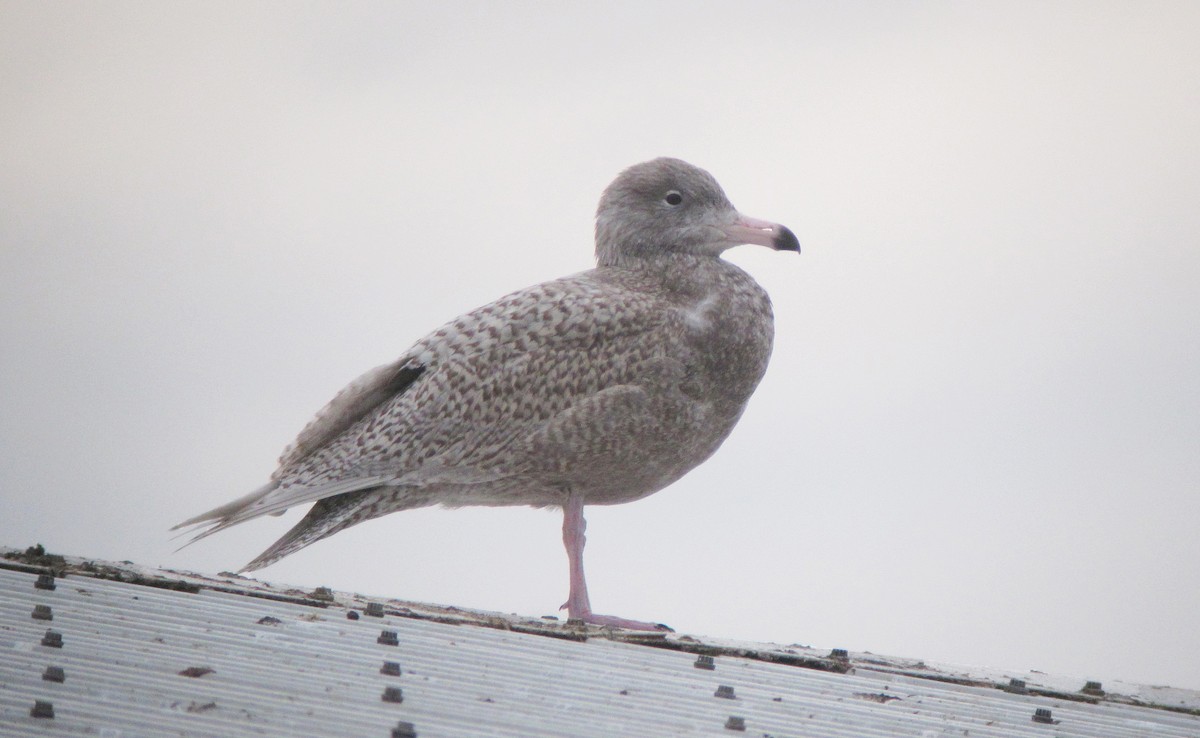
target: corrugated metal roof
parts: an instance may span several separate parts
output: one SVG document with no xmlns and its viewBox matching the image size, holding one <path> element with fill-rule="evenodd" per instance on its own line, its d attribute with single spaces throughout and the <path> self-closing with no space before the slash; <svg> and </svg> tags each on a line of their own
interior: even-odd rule
<svg viewBox="0 0 1200 738">
<path fill-rule="evenodd" d="M 851 653 L 845 660 L 809 649 L 717 642 L 676 635 L 633 636 L 549 621 L 385 601 L 371 609 L 359 595 L 291 591 L 232 576 L 214 577 L 71 559 L 52 590 L 37 588 L 39 567 L 10 563 L 0 570 L 0 735 L 194 736 L 651 736 L 1113 736 L 1200 737 L 1200 693 L 1183 690 L 1156 693 L 1172 710 L 1129 704 L 1148 695 L 1133 685 L 1106 685 L 1103 698 L 1045 677 L 1027 680 L 1027 695 L 1004 691 L 1008 678 L 937 669 L 914 661 Z M 712 655 L 714 669 L 697 668 L 697 654 Z M 61 667 L 63 681 L 46 680 L 47 667 Z M 1050 711 L 1050 723 L 1034 721 L 1038 709 Z M 399 675 L 383 673 L 385 661 L 399 665 Z"/>
</svg>

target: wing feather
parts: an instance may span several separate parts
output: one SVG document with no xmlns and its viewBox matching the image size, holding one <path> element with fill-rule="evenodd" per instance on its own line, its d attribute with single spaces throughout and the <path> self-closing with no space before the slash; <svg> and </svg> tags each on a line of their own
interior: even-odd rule
<svg viewBox="0 0 1200 738">
<path fill-rule="evenodd" d="M 425 367 L 406 356 L 394 362 L 368 371 L 337 394 L 300 433 L 295 441 L 284 450 L 279 461 L 280 469 L 296 464 L 344 432 L 371 412 L 393 397 L 404 392 L 424 373 Z"/>
<path fill-rule="evenodd" d="M 565 411 L 612 386 L 638 384 L 640 374 L 680 349 L 670 312 L 640 289 L 621 290 L 593 270 L 518 291 L 458 318 L 422 339 L 397 361 L 373 369 L 355 380 L 322 409 L 283 453 L 270 483 L 243 497 L 192 518 L 177 526 L 208 525 L 192 541 L 262 515 L 278 515 L 293 506 L 383 486 L 465 485 L 491 482 L 515 469 L 528 468 L 528 460 L 505 457 L 516 439 L 525 439 Z"/>
</svg>

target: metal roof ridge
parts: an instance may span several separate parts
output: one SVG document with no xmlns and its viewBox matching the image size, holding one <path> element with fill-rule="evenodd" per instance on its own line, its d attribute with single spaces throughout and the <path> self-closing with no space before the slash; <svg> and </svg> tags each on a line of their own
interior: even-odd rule
<svg viewBox="0 0 1200 738">
<path fill-rule="evenodd" d="M 1049 674 L 947 664 L 838 649 L 818 649 L 797 644 L 784 645 L 668 632 L 628 631 L 545 617 L 527 616 L 378 597 L 320 587 L 312 590 L 267 582 L 230 572 L 209 575 L 196 572 L 48 553 L 39 545 L 23 549 L 0 546 L 0 568 L 37 574 L 110 580 L 142 586 L 194 593 L 206 590 L 324 609 L 341 608 L 353 619 L 390 616 L 458 625 L 468 625 L 580 642 L 596 638 L 629 644 L 690 653 L 702 657 L 729 656 L 836 673 L 879 673 L 966 687 L 982 687 L 1093 704 L 1123 704 L 1200 716 L 1200 691 L 1122 682 L 1102 683 Z M 697 668 L 706 668 L 698 657 Z"/>
</svg>

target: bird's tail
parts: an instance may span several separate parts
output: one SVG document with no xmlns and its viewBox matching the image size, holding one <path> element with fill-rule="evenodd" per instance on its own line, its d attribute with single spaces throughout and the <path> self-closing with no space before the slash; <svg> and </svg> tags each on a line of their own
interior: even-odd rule
<svg viewBox="0 0 1200 738">
<path fill-rule="evenodd" d="M 194 525 L 207 526 L 191 538 L 184 547 L 241 522 L 263 515 L 280 515 L 286 509 L 279 498 L 286 496 L 288 501 L 317 499 L 304 518 L 270 547 L 240 570 L 244 572 L 261 569 L 298 550 L 356 524 L 392 512 L 434 504 L 433 496 L 428 490 L 412 487 L 387 487 L 365 484 L 360 480 L 356 483 L 343 483 L 313 490 L 280 491 L 278 482 L 272 482 L 238 499 L 176 525 L 173 530 Z M 350 490 L 337 492 L 338 487 Z"/>
<path fill-rule="evenodd" d="M 211 535 L 252 517 L 256 517 L 262 513 L 248 513 L 254 508 L 260 506 L 280 485 L 273 481 L 237 499 L 184 521 L 172 527 L 171 530 L 177 530 L 191 526 L 206 526 L 179 548 L 188 546 Z M 266 514 L 279 515 L 287 510 L 270 511 Z"/>
<path fill-rule="evenodd" d="M 190 526 L 199 526 L 200 530 L 184 546 L 189 545 L 220 531 L 243 522 L 266 515 L 279 516 L 291 507 L 360 491 L 377 489 L 383 480 L 371 477 L 341 480 L 313 486 L 293 485 L 284 487 L 277 481 L 273 481 L 242 497 L 189 519 L 173 527 L 174 530 Z"/>
<path fill-rule="evenodd" d="M 379 495 L 379 487 L 341 494 L 317 501 L 304 517 L 283 536 L 239 571 L 246 572 L 261 569 L 298 550 L 347 528 L 376 516 L 372 514 L 378 506 L 371 503 L 368 495 Z"/>
</svg>

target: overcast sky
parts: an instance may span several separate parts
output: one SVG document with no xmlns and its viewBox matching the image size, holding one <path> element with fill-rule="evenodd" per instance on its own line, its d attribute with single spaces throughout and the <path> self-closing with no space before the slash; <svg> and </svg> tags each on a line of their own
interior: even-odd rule
<svg viewBox="0 0 1200 738">
<path fill-rule="evenodd" d="M 727 254 L 768 288 L 776 306 L 776 347 L 769 372 L 739 426 L 717 456 L 668 489 L 636 504 L 589 510 L 588 574 L 596 611 L 664 622 L 685 633 L 832 647 L 971 664 L 1200 688 L 1200 131 L 1200 5 L 1193 2 L 729 3 L 700 12 L 694 3 L 61 3 L 3 1 L 0 13 L 0 544 L 209 572 L 237 569 L 281 535 L 304 511 L 247 524 L 174 554 L 169 526 L 263 484 L 285 444 L 340 387 L 453 317 L 512 290 L 591 266 L 593 211 L 602 188 L 625 166 L 660 155 L 678 156 L 712 171 L 742 212 L 790 225 L 804 246 L 800 257 L 747 246 Z M 530 615 L 554 614 L 567 592 L 558 513 L 514 508 L 406 511 L 342 532 L 258 574 L 268 580 Z"/>
</svg>

